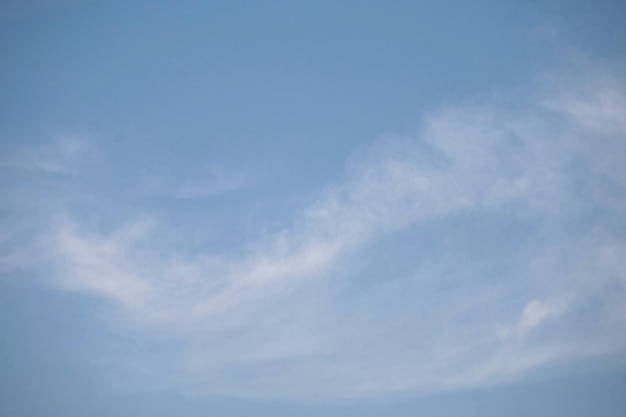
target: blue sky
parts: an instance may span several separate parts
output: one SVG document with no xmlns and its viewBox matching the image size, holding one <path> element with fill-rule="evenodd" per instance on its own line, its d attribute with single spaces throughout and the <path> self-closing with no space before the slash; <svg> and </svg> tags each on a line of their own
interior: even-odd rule
<svg viewBox="0 0 626 417">
<path fill-rule="evenodd" d="M 0 416 L 262 415 L 621 416 L 626 405 L 626 32 L 622 23 L 625 8 L 618 1 L 256 2 L 32 0 L 0 2 L 0 332 Z"/>
</svg>

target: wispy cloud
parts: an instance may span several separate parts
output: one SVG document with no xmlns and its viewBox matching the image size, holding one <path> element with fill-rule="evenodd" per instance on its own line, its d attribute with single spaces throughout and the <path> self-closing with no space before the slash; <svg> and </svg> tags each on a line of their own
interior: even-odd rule
<svg viewBox="0 0 626 417">
<path fill-rule="evenodd" d="M 623 234 L 626 203 L 626 88 L 620 78 L 593 76 L 516 107 L 490 103 L 443 109 L 425 118 L 417 136 L 376 144 L 342 179 L 319 194 L 319 198 L 290 223 L 235 253 L 192 253 L 169 243 L 167 221 L 144 214 L 109 232 L 98 231 L 67 211 L 46 233 L 54 242 L 54 282 L 63 289 L 97 295 L 113 304 L 119 321 L 141 335 L 144 330 L 175 342 L 176 347 L 154 361 L 139 348 L 133 360 L 147 362 L 151 380 L 162 378 L 191 391 L 249 396 L 333 397 L 376 396 L 397 392 L 438 390 L 515 378 L 541 365 L 626 350 L 626 241 Z M 213 182 L 169 188 L 178 198 L 196 198 L 242 185 L 218 172 Z M 22 164 L 53 173 L 65 166 L 38 150 Z"/>
<path fill-rule="evenodd" d="M 90 144 L 87 140 L 77 137 L 69 136 L 67 137 L 59 137 L 49 143 L 44 143 L 28 148 L 24 147 L 15 149 L 3 158 L 2 166 L 54 174 L 69 174 L 77 171 L 86 162 L 85 158 L 93 158 L 89 151 L 94 151 L 90 148 Z"/>
<path fill-rule="evenodd" d="M 209 165 L 197 173 L 195 178 L 176 179 L 171 177 L 164 173 L 144 173 L 140 176 L 138 188 L 139 192 L 149 195 L 174 198 L 179 199 L 196 199 L 209 198 L 224 193 L 244 188 L 250 183 L 249 177 L 242 172 L 233 170 L 221 165 Z"/>
</svg>

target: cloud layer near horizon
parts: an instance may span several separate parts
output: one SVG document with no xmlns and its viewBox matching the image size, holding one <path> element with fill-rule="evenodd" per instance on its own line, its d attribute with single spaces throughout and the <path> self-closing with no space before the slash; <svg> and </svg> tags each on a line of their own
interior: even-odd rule
<svg viewBox="0 0 626 417">
<path fill-rule="evenodd" d="M 443 109 L 425 118 L 416 137 L 381 140 L 356 159 L 343 179 L 321 191 L 315 201 L 281 228 L 256 239 L 237 252 L 188 249 L 173 242 L 167 220 L 142 209 L 111 228 L 94 227 L 76 207 L 88 206 L 98 191 L 80 173 L 78 153 L 93 149 L 72 138 L 21 151 L 11 168 L 17 178 L 2 198 L 7 207 L 39 206 L 40 221 L 31 223 L 15 215 L 11 224 L 3 225 L 0 244 L 7 249 L 0 263 L 2 270 L 44 268 L 46 282 L 65 290 L 94 295 L 110 302 L 111 320 L 133 336 L 134 352 L 116 358 L 113 365 L 123 373 L 198 393 L 242 396 L 308 398 L 377 397 L 395 393 L 438 390 L 479 385 L 518 378 L 528 371 L 560 362 L 625 351 L 626 345 L 626 91 L 623 79 L 594 74 L 529 103 L 483 103 Z M 173 198 L 215 197 L 242 183 L 221 178 L 219 184 L 204 184 L 200 194 L 167 188 Z M 53 204 L 34 203 L 42 191 L 41 181 L 63 181 L 65 194 Z M 20 179 L 19 171 L 41 171 L 37 181 Z M 146 353 L 156 339 L 166 348 Z"/>
</svg>

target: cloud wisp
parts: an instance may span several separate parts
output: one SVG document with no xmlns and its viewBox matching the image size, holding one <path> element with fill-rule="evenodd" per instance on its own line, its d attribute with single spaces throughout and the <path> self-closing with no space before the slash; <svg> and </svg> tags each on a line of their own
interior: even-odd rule
<svg viewBox="0 0 626 417">
<path fill-rule="evenodd" d="M 623 352 L 626 348 L 626 154 L 626 87 L 620 78 L 594 78 L 515 108 L 492 104 L 451 107 L 427 116 L 416 137 L 383 141 L 354 163 L 344 179 L 329 187 L 289 225 L 250 244 L 245 251 L 234 253 L 191 253 L 168 243 L 167 222 L 144 214 L 109 232 L 94 230 L 66 209 L 43 234 L 50 247 L 54 284 L 66 290 L 96 295 L 110 302 L 120 326 L 136 334 L 140 346 L 143 334 L 171 341 L 176 347 L 155 358 L 137 349 L 137 357 L 118 359 L 120 369 L 133 360 L 145 363 L 149 379 L 160 379 L 191 392 L 243 396 L 310 398 L 373 397 L 399 393 L 473 386 L 517 378 L 533 369 L 565 361 Z M 58 164 L 44 163 L 40 168 L 55 173 Z M 179 198 L 198 197 L 193 190 Z M 201 196 L 213 194 L 202 188 Z"/>
<path fill-rule="evenodd" d="M 178 199 L 187 200 L 209 198 L 228 192 L 241 189 L 247 186 L 250 181 L 247 176 L 240 172 L 234 172 L 221 165 L 210 165 L 198 173 L 196 178 L 192 180 L 178 181 L 163 175 L 147 174 L 142 175 L 140 182 L 140 190 L 143 194 Z"/>
</svg>

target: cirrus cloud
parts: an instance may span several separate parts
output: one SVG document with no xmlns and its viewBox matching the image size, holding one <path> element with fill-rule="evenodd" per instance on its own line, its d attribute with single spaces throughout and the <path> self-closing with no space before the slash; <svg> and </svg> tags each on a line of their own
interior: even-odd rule
<svg viewBox="0 0 626 417">
<path fill-rule="evenodd" d="M 106 232 L 93 227 L 67 209 L 49 214 L 54 222 L 37 236 L 50 244 L 45 261 L 54 285 L 67 291 L 95 295 L 110 302 L 116 324 L 137 335 L 133 353 L 115 360 L 121 370 L 140 361 L 145 377 L 194 392 L 242 396 L 323 398 L 380 396 L 401 392 L 428 391 L 479 385 L 518 378 L 531 370 L 559 362 L 619 352 L 626 348 L 626 234 L 626 89 L 621 78 L 592 76 L 516 107 L 490 103 L 446 108 L 425 117 L 417 136 L 383 141 L 353 165 L 346 177 L 327 187 L 309 207 L 293 216 L 296 220 L 236 252 L 190 251 L 169 242 L 168 222 L 142 211 L 125 224 Z M 144 354 L 142 336 L 172 341 L 172 348 L 155 355 Z M 49 157 L 41 169 L 57 172 Z M 3 244 L 16 246 L 8 237 Z"/>
</svg>

